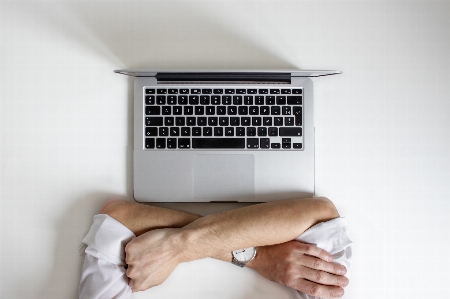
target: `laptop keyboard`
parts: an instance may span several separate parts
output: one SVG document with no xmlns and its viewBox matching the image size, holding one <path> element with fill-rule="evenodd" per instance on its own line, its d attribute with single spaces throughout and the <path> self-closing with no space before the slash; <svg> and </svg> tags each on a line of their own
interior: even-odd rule
<svg viewBox="0 0 450 299">
<path fill-rule="evenodd" d="M 175 149 L 202 149 L 279 150 L 285 149 L 296 150 L 303 150 L 302 114 L 303 102 L 303 90 L 299 88 L 246 88 L 238 87 L 234 88 L 214 87 L 195 88 L 179 87 L 158 87 L 144 87 L 144 149 L 148 150 Z"/>
</svg>

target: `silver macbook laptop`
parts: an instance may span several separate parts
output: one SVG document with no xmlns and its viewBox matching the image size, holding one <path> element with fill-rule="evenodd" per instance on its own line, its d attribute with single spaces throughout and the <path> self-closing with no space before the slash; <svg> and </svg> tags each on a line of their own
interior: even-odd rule
<svg viewBox="0 0 450 299">
<path fill-rule="evenodd" d="M 166 72 L 118 70 L 114 72 L 136 77 L 134 83 L 134 198 L 140 202 L 264 202 L 282 199 L 290 199 L 314 196 L 314 155 L 315 151 L 314 136 L 314 105 L 312 77 L 338 74 L 340 71 L 262 71 L 250 72 L 244 71 L 222 72 Z"/>
</svg>

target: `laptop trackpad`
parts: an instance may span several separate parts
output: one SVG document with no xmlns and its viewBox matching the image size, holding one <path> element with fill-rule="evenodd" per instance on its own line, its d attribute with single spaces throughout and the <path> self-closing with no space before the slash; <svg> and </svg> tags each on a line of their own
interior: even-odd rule
<svg viewBox="0 0 450 299">
<path fill-rule="evenodd" d="M 254 197 L 254 158 L 252 154 L 224 155 L 212 155 L 195 155 L 194 184 L 194 197 L 200 199 L 239 201 L 245 201 Z"/>
</svg>

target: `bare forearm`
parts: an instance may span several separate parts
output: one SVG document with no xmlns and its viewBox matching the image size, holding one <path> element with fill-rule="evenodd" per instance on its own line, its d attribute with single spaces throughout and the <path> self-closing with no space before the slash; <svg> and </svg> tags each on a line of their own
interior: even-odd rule
<svg viewBox="0 0 450 299">
<path fill-rule="evenodd" d="M 177 237 L 188 245 L 186 252 L 185 260 L 192 260 L 205 257 L 218 257 L 237 249 L 253 246 L 264 246 L 282 243 L 292 240 L 316 223 L 338 217 L 337 211 L 329 200 L 322 198 L 309 199 L 288 200 L 256 205 L 203 217 L 196 220 L 181 229 Z"/>
</svg>

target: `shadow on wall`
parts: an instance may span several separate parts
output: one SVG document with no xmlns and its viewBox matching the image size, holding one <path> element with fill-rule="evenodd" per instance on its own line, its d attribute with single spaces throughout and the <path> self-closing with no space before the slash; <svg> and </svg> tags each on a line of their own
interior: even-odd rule
<svg viewBox="0 0 450 299">
<path fill-rule="evenodd" d="M 81 44 L 96 52 L 102 57 L 114 62 L 118 68 L 163 69 L 295 69 L 296 67 L 270 51 L 251 41 L 251 33 L 246 33 L 245 28 L 235 29 L 215 19 L 213 13 L 221 7 L 205 2 L 199 3 L 126 1 L 128 2 L 110 2 L 106 3 L 101 1 L 81 2 L 70 2 L 54 3 L 50 6 L 43 2 L 35 2 L 31 4 L 31 11 L 54 30 L 58 30 L 63 36 L 72 38 Z"/>
</svg>

